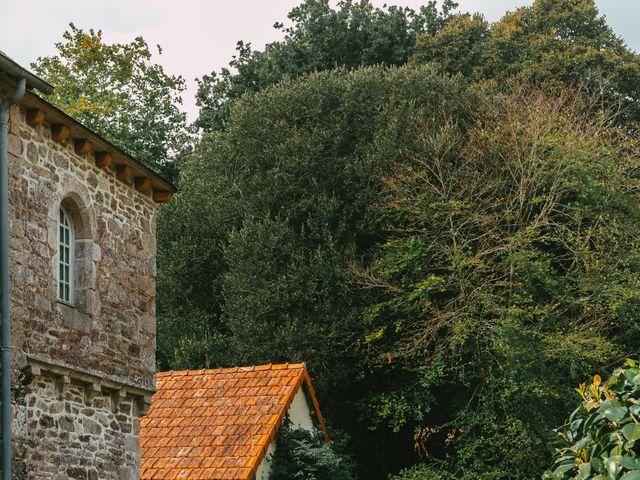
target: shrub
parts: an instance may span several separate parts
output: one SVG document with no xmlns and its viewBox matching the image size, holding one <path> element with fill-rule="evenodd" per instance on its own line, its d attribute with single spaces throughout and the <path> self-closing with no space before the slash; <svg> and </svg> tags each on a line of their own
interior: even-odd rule
<svg viewBox="0 0 640 480">
<path fill-rule="evenodd" d="M 340 441 L 329 443 L 325 441 L 321 433 L 317 431 L 311 432 L 304 429 L 295 428 L 287 418 L 278 434 L 275 453 L 272 458 L 271 480 L 354 480 L 351 460 L 340 452 L 343 445 Z"/>
<path fill-rule="evenodd" d="M 543 478 L 549 479 L 640 480 L 640 402 L 640 370 L 638 362 L 628 359 L 624 367 L 616 370 L 603 384 L 599 375 L 594 376 L 592 383 L 588 387 L 583 382 L 577 390 L 583 398 L 583 402 L 571 415 L 568 423 L 558 431 L 567 446 L 558 450 L 552 472 L 547 472 Z"/>
</svg>

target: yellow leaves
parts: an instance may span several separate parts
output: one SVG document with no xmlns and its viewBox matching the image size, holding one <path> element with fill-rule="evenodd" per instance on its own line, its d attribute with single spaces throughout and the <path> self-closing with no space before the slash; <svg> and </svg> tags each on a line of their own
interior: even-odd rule
<svg viewBox="0 0 640 480">
<path fill-rule="evenodd" d="M 375 341 L 379 339 L 384 335 L 386 329 L 387 328 L 383 326 L 377 330 L 365 336 L 365 341 L 366 343 L 370 343 Z"/>
<path fill-rule="evenodd" d="M 579 456 L 576 460 L 576 463 L 587 463 L 585 462 L 589 461 L 589 453 L 587 449 L 583 449 L 582 451 L 581 449 Z"/>
<path fill-rule="evenodd" d="M 598 400 L 600 396 L 599 387 L 601 383 L 601 378 L 598 374 L 593 377 L 593 382 L 591 386 L 590 385 L 590 390 L 593 396 Z"/>
<path fill-rule="evenodd" d="M 71 104 L 66 107 L 67 112 L 72 116 L 88 112 L 97 115 L 101 115 L 106 113 L 110 110 L 108 106 L 97 102 L 92 102 L 86 97 L 80 97 L 77 101 Z"/>
<path fill-rule="evenodd" d="M 575 389 L 581 396 L 585 401 L 590 401 L 591 399 L 587 397 L 586 392 L 585 394 L 586 383 L 581 383 L 578 388 Z"/>
<path fill-rule="evenodd" d="M 81 43 L 83 48 L 85 49 L 89 49 L 92 45 L 92 43 L 91 38 L 87 35 L 83 35 L 82 38 Z"/>
<path fill-rule="evenodd" d="M 602 400 L 602 396 L 609 400 L 617 400 L 618 398 L 614 393 L 609 390 L 607 383 L 603 384 L 600 375 L 594 375 L 592 383 L 587 389 L 586 383 L 581 383 L 578 388 L 574 388 L 589 405 L 589 409 L 599 406 L 599 405 Z"/>
<path fill-rule="evenodd" d="M 603 392 L 606 398 L 610 400 L 617 400 L 618 398 L 614 393 L 610 391 L 607 384 L 604 384 L 603 387 Z"/>
</svg>

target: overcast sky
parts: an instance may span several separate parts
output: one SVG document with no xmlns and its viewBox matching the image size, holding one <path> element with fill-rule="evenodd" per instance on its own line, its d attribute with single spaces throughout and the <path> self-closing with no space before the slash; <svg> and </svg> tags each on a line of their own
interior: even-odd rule
<svg viewBox="0 0 640 480">
<path fill-rule="evenodd" d="M 54 42 L 59 41 L 69 22 L 83 29 L 102 29 L 106 40 L 128 42 L 141 34 L 150 45 L 161 44 L 164 54 L 155 58 L 169 73 L 182 75 L 187 80 L 188 90 L 184 96 L 184 107 L 192 121 L 197 114 L 194 97 L 196 88 L 195 78 L 225 66 L 233 55 L 236 42 L 240 39 L 251 42 L 255 49 L 260 49 L 267 43 L 281 38 L 281 32 L 272 28 L 273 22 L 286 20 L 287 12 L 303 0 L 45 0 L 0 0 L 0 49 L 26 67 L 38 57 L 55 53 Z M 640 51 L 640 31 L 636 25 L 640 16 L 640 0 L 597 0 L 598 6 L 616 33 L 623 37 L 630 47 Z M 506 11 L 532 2 L 529 0 L 458 0 L 462 11 L 482 12 L 489 21 L 495 21 Z M 385 3 L 418 7 L 427 0 L 373 0 L 374 4 L 381 6 Z"/>
</svg>

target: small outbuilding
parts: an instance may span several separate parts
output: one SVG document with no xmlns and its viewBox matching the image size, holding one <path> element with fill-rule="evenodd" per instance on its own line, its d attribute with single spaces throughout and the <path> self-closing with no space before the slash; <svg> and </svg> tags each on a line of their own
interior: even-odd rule
<svg viewBox="0 0 640 480">
<path fill-rule="evenodd" d="M 226 369 L 164 372 L 157 374 L 157 391 L 153 397 L 149 413 L 141 422 L 141 480 L 158 479 L 265 480 L 269 478 L 271 456 L 275 451 L 275 437 L 287 414 L 293 426 L 309 430 L 317 426 L 328 436 L 305 363 L 230 368 Z"/>
</svg>

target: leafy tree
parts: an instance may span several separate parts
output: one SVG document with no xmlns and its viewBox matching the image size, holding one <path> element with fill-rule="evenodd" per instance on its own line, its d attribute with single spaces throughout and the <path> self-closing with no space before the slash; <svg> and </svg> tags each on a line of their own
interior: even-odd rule
<svg viewBox="0 0 640 480">
<path fill-rule="evenodd" d="M 352 280 L 352 267 L 381 240 L 376 205 L 388 159 L 370 155 L 381 140 L 380 128 L 390 122 L 402 122 L 404 113 L 418 107 L 429 114 L 429 125 L 437 126 L 449 111 L 463 120 L 472 101 L 462 81 L 442 78 L 429 68 L 391 70 L 372 68 L 353 72 L 321 72 L 297 81 L 288 80 L 236 101 L 226 130 L 207 136 L 186 162 L 181 179 L 181 190 L 162 213 L 159 226 L 158 333 L 160 368 L 195 368 L 207 364 L 214 366 L 290 361 L 307 361 L 323 407 L 340 428 L 350 432 L 367 475 L 378 477 L 404 465 L 412 456 L 410 447 L 382 443 L 374 448 L 369 445 L 372 434 L 356 413 L 365 391 L 366 351 L 359 347 L 366 331 L 360 317 L 367 304 Z"/>
<path fill-rule="evenodd" d="M 183 147 L 187 139 L 186 126 L 186 115 L 180 111 L 181 93 L 186 89 L 183 77 L 167 75 L 161 66 L 152 62 L 152 55 L 144 38 L 138 37 L 129 44 L 107 44 L 103 40 L 101 31 L 84 31 L 71 23 L 68 30 L 63 35 L 63 41 L 56 43 L 57 55 L 39 58 L 32 66 L 35 72 L 54 85 L 56 89 L 46 99 L 70 115 L 123 149 L 139 160 L 169 177 L 175 176 L 175 166 L 170 162 Z"/>
<path fill-rule="evenodd" d="M 411 62 L 418 64 L 433 62 L 442 71 L 452 75 L 461 74 L 467 78 L 482 78 L 482 71 L 487 61 L 487 51 L 491 26 L 481 15 L 459 14 L 451 17 L 444 27 L 435 33 L 426 33 L 418 35 L 416 51 L 411 58 Z"/>
<path fill-rule="evenodd" d="M 420 63 L 433 62 L 448 74 L 460 73 L 473 80 L 493 79 L 502 82 L 511 78 L 545 87 L 548 91 L 557 91 L 567 87 L 579 85 L 593 94 L 599 94 L 607 105 L 623 110 L 618 120 L 636 123 L 640 118 L 640 56 L 626 46 L 623 40 L 615 34 L 598 11 L 594 0 L 535 0 L 531 6 L 524 6 L 506 14 L 497 23 L 490 25 L 478 16 L 462 15 L 454 16 L 437 32 L 426 32 L 418 35 L 417 48 L 411 62 Z"/>
<path fill-rule="evenodd" d="M 616 370 L 604 383 L 599 375 L 595 375 L 592 383 L 587 387 L 584 382 L 576 389 L 583 399 L 582 403 L 571 415 L 567 424 L 559 430 L 564 446 L 557 451 L 553 472 L 546 472 L 544 478 L 553 479 L 616 479 L 629 480 L 640 479 L 640 461 L 637 444 L 640 439 L 640 425 L 637 420 L 640 413 L 640 371 L 637 360 L 627 359 L 625 366 Z"/>
<path fill-rule="evenodd" d="M 225 128 L 232 102 L 246 93 L 259 91 L 286 78 L 295 78 L 312 72 L 342 67 L 350 69 L 368 65 L 403 65 L 414 50 L 417 33 L 426 32 L 435 33 L 441 29 L 457 5 L 453 0 L 443 0 L 442 12 L 438 12 L 436 1 L 430 0 L 417 12 L 409 8 L 390 6 L 386 9 L 374 8 L 368 0 L 341 0 L 335 10 L 331 7 L 328 0 L 306 0 L 287 15 L 293 26 L 285 27 L 280 23 L 275 23 L 275 28 L 283 31 L 284 39 L 267 45 L 264 51 L 254 51 L 250 44 L 240 41 L 237 47 L 237 54 L 230 63 L 229 67 L 205 76 L 199 82 L 197 100 L 201 110 L 196 125 L 206 131 Z"/>
<path fill-rule="evenodd" d="M 415 444 L 427 462 L 416 471 L 449 479 L 513 479 L 540 476 L 551 455 L 550 431 L 571 408 L 570 384 L 621 354 L 634 350 L 639 342 L 637 246 L 640 206 L 634 192 L 637 145 L 592 103 L 582 102 L 577 95 L 549 97 L 535 90 L 515 87 L 509 92 L 469 86 L 460 78 L 439 77 L 431 66 L 316 73 L 296 81 L 288 80 L 235 102 L 226 130 L 207 136 L 185 165 L 182 191 L 163 213 L 159 265 L 165 272 L 159 282 L 159 338 L 163 368 L 307 360 L 327 416 L 350 434 L 361 476 L 378 479 L 416 461 Z"/>
<path fill-rule="evenodd" d="M 366 403 L 375 424 L 397 432 L 398 439 L 411 434 L 426 466 L 405 473 L 401 478 L 503 479 L 538 478 L 551 454 L 551 428 L 561 422 L 573 403 L 570 386 L 589 371 L 599 371 L 619 355 L 637 350 L 637 307 L 640 296 L 639 254 L 640 202 L 636 194 L 638 145 L 623 129 L 610 127 L 610 117 L 596 113 L 599 102 L 589 103 L 569 94 L 551 97 L 528 88 L 514 88 L 507 94 L 496 94 L 490 89 L 475 110 L 475 122 L 463 128 L 453 119 L 438 128 L 425 128 L 428 115 L 407 115 L 405 122 L 391 122 L 376 150 L 394 162 L 385 178 L 387 192 L 379 204 L 388 234 L 373 259 L 359 274 L 362 285 L 370 287 L 372 304 L 366 315 L 372 376 Z"/>
<path fill-rule="evenodd" d="M 278 433 L 275 452 L 273 456 L 270 477 L 273 480 L 354 480 L 353 466 L 347 456 L 343 453 L 344 445 L 342 441 L 326 443 L 321 433 L 317 431 L 312 432 L 294 427 L 287 418 Z"/>
</svg>

